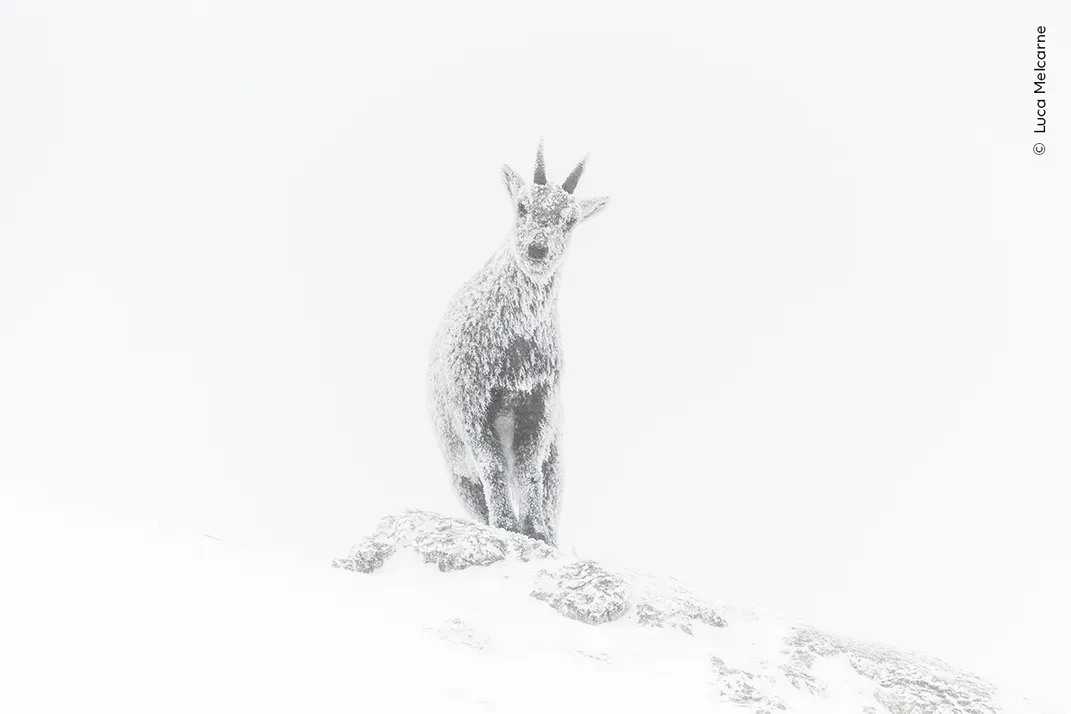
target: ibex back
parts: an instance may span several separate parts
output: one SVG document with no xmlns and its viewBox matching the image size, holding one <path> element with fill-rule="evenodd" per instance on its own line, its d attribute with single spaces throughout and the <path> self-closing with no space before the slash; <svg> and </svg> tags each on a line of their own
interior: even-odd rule
<svg viewBox="0 0 1071 714">
<path fill-rule="evenodd" d="M 547 183 L 541 140 L 532 184 L 525 183 L 509 166 L 502 166 L 503 178 L 514 206 L 515 226 L 503 245 L 452 299 L 432 347 L 429 374 L 429 398 L 432 421 L 456 491 L 467 511 L 478 521 L 555 544 L 561 492 L 561 427 L 560 382 L 562 363 L 557 306 L 559 272 L 576 226 L 606 206 L 607 197 L 579 200 L 572 195 L 586 163 L 583 159 L 560 186 Z"/>
</svg>

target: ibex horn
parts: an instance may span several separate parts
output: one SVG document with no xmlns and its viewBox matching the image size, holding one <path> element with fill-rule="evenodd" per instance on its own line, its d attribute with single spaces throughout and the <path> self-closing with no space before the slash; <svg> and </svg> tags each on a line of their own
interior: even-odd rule
<svg viewBox="0 0 1071 714">
<path fill-rule="evenodd" d="M 538 145 L 537 156 L 534 174 L 534 184 L 546 185 L 547 181 L 545 170 L 545 165 L 543 153 L 543 139 L 541 138 Z"/>
<path fill-rule="evenodd" d="M 584 170 L 588 156 L 586 155 L 577 165 L 562 184 L 562 188 L 568 193 L 572 194 Z"/>
</svg>

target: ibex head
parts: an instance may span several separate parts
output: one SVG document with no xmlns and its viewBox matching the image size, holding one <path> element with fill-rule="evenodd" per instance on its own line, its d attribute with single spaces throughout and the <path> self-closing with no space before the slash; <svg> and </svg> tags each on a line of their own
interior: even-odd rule
<svg viewBox="0 0 1071 714">
<path fill-rule="evenodd" d="M 580 161 L 560 187 L 547 182 L 543 153 L 542 139 L 539 145 L 532 184 L 525 183 L 509 166 L 503 166 L 503 178 L 513 202 L 517 225 L 511 240 L 514 258 L 519 268 L 534 281 L 543 282 L 552 277 L 560 266 L 569 245 L 573 228 L 602 209 L 608 202 L 608 197 L 577 200 L 572 194 L 584 169 L 587 157 Z"/>
</svg>

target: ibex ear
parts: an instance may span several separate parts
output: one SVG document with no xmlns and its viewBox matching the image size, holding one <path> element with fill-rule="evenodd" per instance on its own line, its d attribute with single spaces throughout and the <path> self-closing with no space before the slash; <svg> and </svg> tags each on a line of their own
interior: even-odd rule
<svg viewBox="0 0 1071 714">
<path fill-rule="evenodd" d="M 507 165 L 503 165 L 502 170 L 502 177 L 512 200 L 516 201 L 521 191 L 524 187 L 524 181 Z"/>
<path fill-rule="evenodd" d="M 597 197 L 599 198 L 586 199 L 582 200 L 577 203 L 577 215 L 578 221 L 583 221 L 601 211 L 608 203 L 610 197 Z"/>
</svg>

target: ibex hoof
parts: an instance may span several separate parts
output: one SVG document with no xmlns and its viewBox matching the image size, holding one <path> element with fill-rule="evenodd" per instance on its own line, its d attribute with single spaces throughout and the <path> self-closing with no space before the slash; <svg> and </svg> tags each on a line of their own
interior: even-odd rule
<svg viewBox="0 0 1071 714">
<path fill-rule="evenodd" d="M 528 537 L 542 542 L 548 544 L 550 543 L 550 537 L 549 532 L 545 525 L 529 521 L 525 523 L 522 533 Z"/>
<path fill-rule="evenodd" d="M 522 532 L 520 524 L 513 514 L 503 514 L 496 517 L 493 516 L 490 520 L 490 525 L 497 528 L 516 533 Z"/>
</svg>

